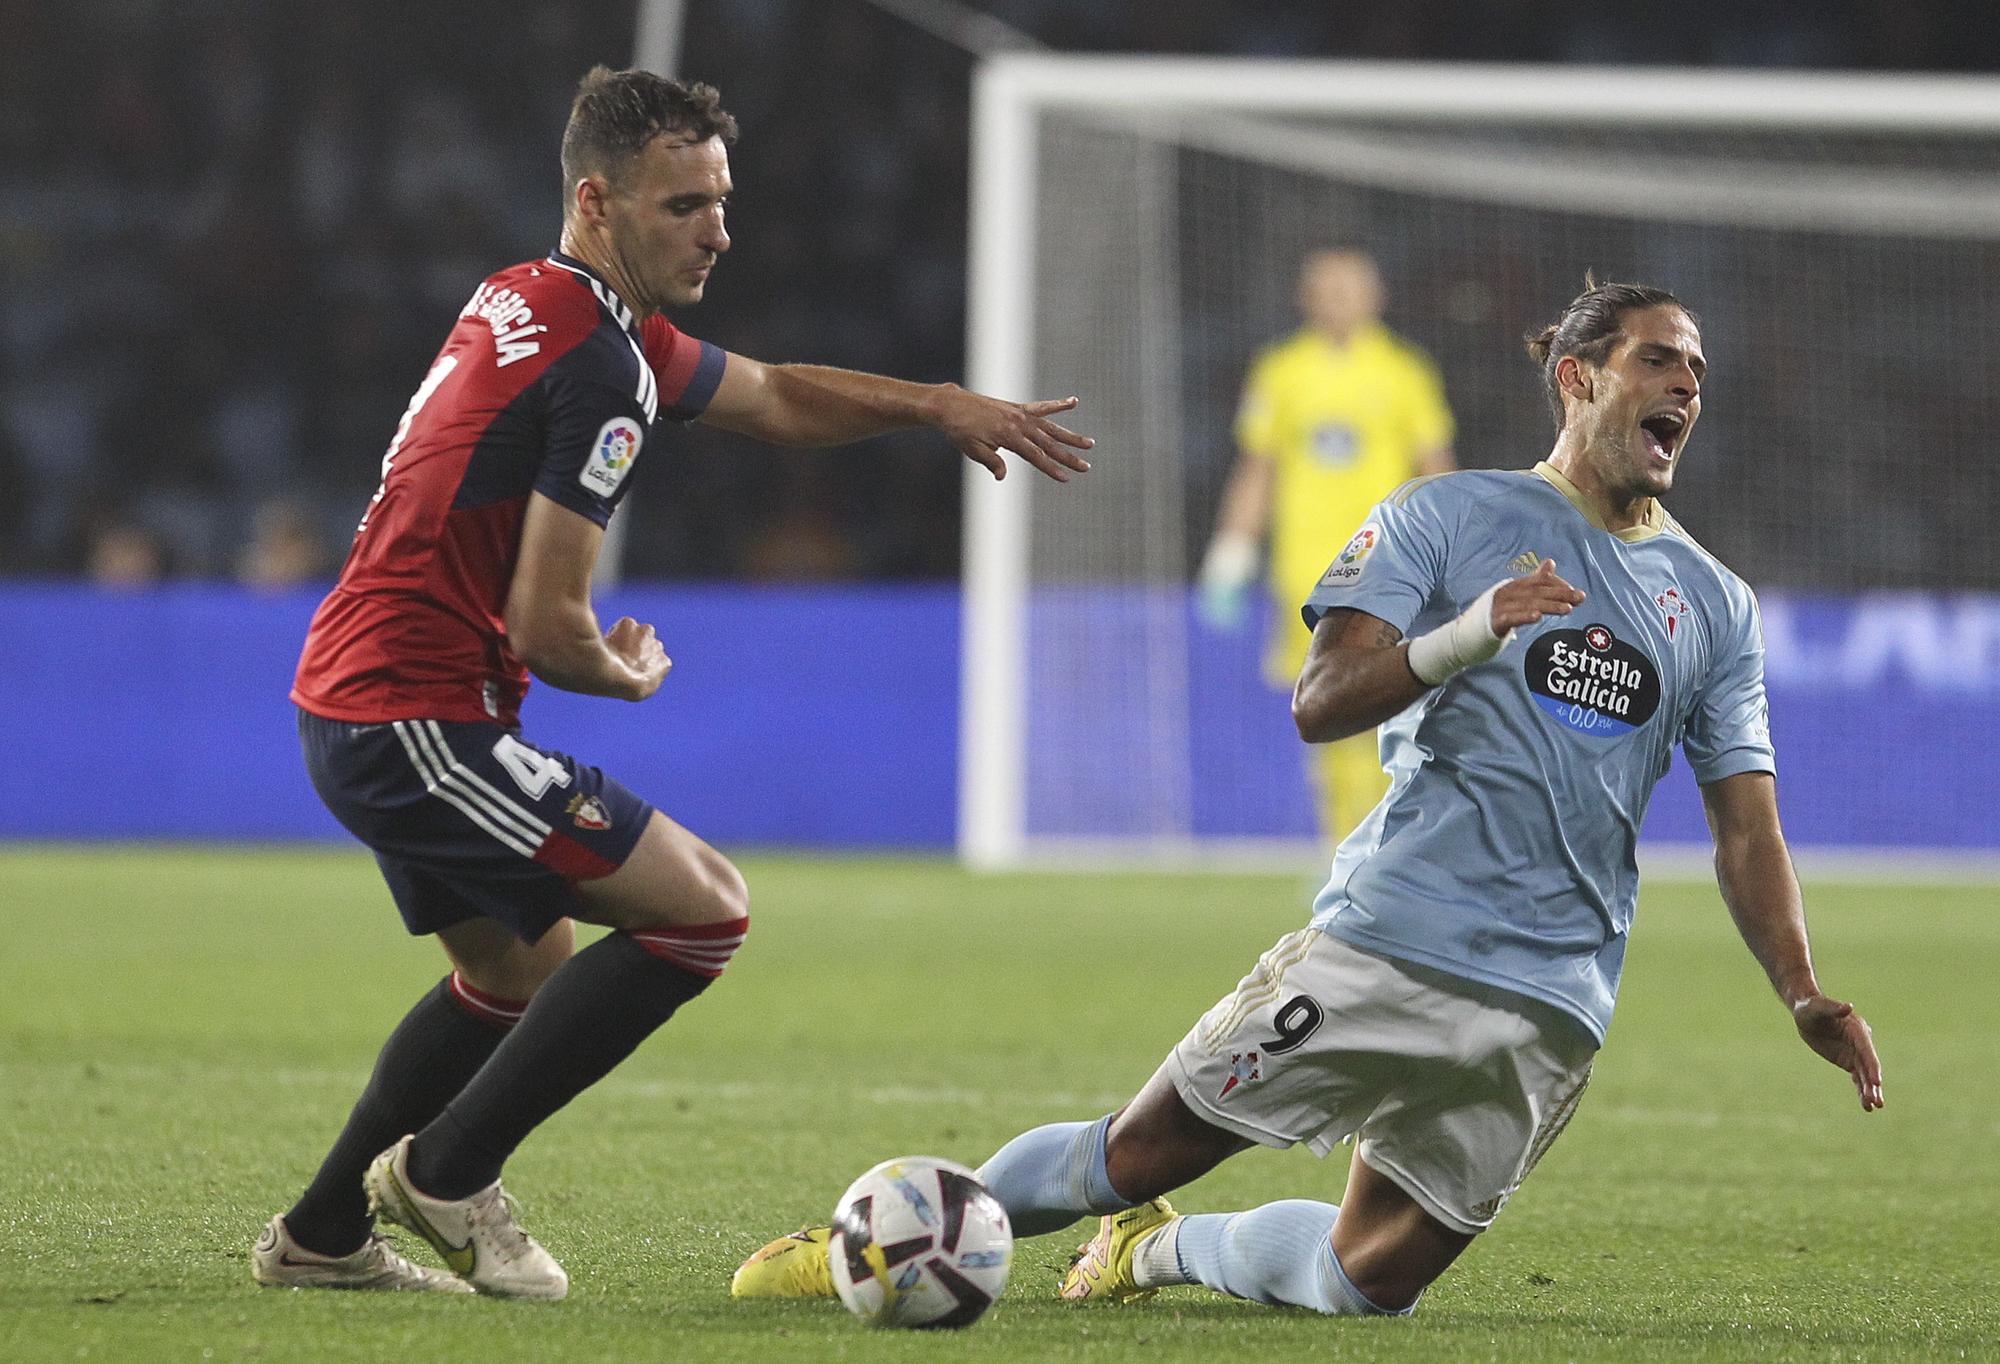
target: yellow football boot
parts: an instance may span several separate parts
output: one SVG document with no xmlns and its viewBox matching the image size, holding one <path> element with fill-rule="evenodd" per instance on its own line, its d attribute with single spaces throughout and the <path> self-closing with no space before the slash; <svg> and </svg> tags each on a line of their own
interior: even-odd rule
<svg viewBox="0 0 2000 1364">
<path fill-rule="evenodd" d="M 733 1298 L 802 1298 L 835 1296 L 829 1261 L 830 1226 L 811 1226 L 769 1243 L 750 1256 L 733 1275 L 729 1292 Z"/>
<path fill-rule="evenodd" d="M 1064 1299 L 1119 1303 L 1137 1303 L 1152 1297 L 1157 1290 L 1136 1285 L 1133 1270 L 1134 1251 L 1141 1241 L 1172 1223 L 1178 1216 L 1163 1198 L 1103 1217 L 1096 1237 L 1080 1246 L 1061 1282 L 1060 1294 Z"/>
</svg>

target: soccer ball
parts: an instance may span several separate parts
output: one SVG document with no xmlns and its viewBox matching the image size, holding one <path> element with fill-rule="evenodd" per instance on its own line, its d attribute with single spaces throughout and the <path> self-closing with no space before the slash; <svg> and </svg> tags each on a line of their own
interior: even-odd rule
<svg viewBox="0 0 2000 1364">
<path fill-rule="evenodd" d="M 887 1161 L 869 1170 L 849 1187 L 833 1211 L 829 1249 L 831 1276 L 838 1295 L 851 1312 L 871 1325 L 913 1328 L 962 1328 L 976 1321 L 1005 1288 L 1014 1240 L 1005 1209 L 967 1167 L 946 1160 L 913 1156 Z"/>
</svg>

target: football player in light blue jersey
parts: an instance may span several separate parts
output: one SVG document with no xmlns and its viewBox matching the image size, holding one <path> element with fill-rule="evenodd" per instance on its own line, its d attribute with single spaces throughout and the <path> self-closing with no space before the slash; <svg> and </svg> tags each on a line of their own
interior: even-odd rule
<svg viewBox="0 0 2000 1364">
<path fill-rule="evenodd" d="M 1530 996 L 1573 1016 L 1601 1045 L 1609 1021 L 1637 893 L 1635 842 L 1650 797 L 1678 742 L 1703 787 L 1746 773 L 1772 774 L 1756 606 L 1748 589 L 1652 501 L 1615 521 L 1584 490 L 1592 470 L 1562 452 L 1528 472 L 1479 471 L 1407 484 L 1378 507 L 1312 593 L 1303 611 L 1308 627 L 1330 617 L 1327 646 L 1344 648 L 1361 638 L 1412 637 L 1410 684 L 1417 698 L 1381 728 L 1381 746 L 1393 786 L 1367 821 L 1338 851 L 1330 881 L 1317 899 L 1314 926 L 1354 946 Z M 1540 592 L 1553 617 L 1527 615 L 1493 656 L 1458 669 L 1423 656 L 1455 642 L 1463 603 L 1497 596 L 1496 581 L 1526 572 L 1510 590 Z M 1638 428 L 1640 456 L 1668 475 L 1697 400 L 1670 393 Z M 1347 680 L 1326 668 L 1308 674 L 1300 693 L 1301 717 L 1326 715 L 1328 690 Z M 1691 383 L 1702 362 L 1692 350 L 1679 362 Z M 1467 661 L 1492 641 L 1473 635 Z"/>
<path fill-rule="evenodd" d="M 1670 293 L 1638 285 L 1593 284 L 1532 341 L 1560 430 L 1549 458 L 1526 472 L 1457 472 L 1410 482 L 1381 504 L 1336 558 L 1303 608 L 1313 641 L 1292 702 L 1301 737 L 1324 743 L 1379 725 L 1390 793 L 1339 850 L 1308 927 L 1283 939 L 1190 1031 L 1128 1107 L 1102 1120 L 1041 1126 L 1009 1142 L 979 1170 L 1022 1236 L 1056 1231 L 1088 1213 L 1107 1214 L 1063 1281 L 1064 1297 L 1123 1300 L 1194 1282 L 1252 1300 L 1342 1314 L 1405 1313 L 1495 1215 L 1574 1113 L 1608 1024 L 1637 895 L 1634 845 L 1652 791 L 1678 743 L 1703 789 L 1724 901 L 1809 1047 L 1850 1074 L 1865 1112 L 1882 1106 L 1881 1071 L 1866 1022 L 1848 1004 L 1821 993 L 1810 958 L 1800 893 L 1778 821 L 1755 601 L 1744 583 L 1691 540 L 1660 506 L 1698 414 L 1706 364 L 1695 319 Z M 1233 1214 L 1179 1215 L 1160 1197 L 1249 1146 L 1305 1143 L 1322 1155 L 1358 1137 L 1342 1204 L 1292 1199 Z M 812 1229 L 763 1248 L 736 1275 L 739 1297 L 825 1293 L 825 1232 Z"/>
</svg>

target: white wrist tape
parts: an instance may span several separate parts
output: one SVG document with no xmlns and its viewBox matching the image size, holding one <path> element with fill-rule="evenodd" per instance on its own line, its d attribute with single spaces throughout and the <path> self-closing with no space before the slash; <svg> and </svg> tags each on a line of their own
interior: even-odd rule
<svg viewBox="0 0 2000 1364">
<path fill-rule="evenodd" d="M 1464 669 L 1492 658 L 1515 636 L 1512 629 L 1504 637 L 1495 633 L 1492 626 L 1492 607 L 1495 593 L 1507 580 L 1486 589 L 1463 613 L 1449 622 L 1408 642 L 1408 660 L 1411 672 L 1427 685 L 1437 686 Z"/>
<path fill-rule="evenodd" d="M 1198 584 L 1205 591 L 1232 592 L 1247 586 L 1255 576 L 1259 552 L 1258 539 L 1238 532 L 1219 535 L 1209 546 L 1199 570 Z"/>
</svg>

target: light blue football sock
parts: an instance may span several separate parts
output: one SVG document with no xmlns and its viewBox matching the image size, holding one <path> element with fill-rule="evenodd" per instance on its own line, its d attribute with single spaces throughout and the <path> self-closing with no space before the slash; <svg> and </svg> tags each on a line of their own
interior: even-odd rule
<svg viewBox="0 0 2000 1364">
<path fill-rule="evenodd" d="M 1109 1115 L 1096 1121 L 1050 1124 L 1019 1135 L 1000 1149 L 976 1173 L 1006 1208 L 1015 1236 L 1033 1236 L 1057 1231 L 1088 1215 L 1101 1215 L 1134 1206 L 1113 1189 L 1106 1168 L 1106 1135 L 1111 1119 Z"/>
<path fill-rule="evenodd" d="M 1239 1213 L 1184 1216 L 1168 1230 L 1176 1237 L 1174 1248 L 1184 1282 L 1199 1283 L 1235 1296 L 1271 1305 L 1295 1305 L 1334 1315 L 1406 1315 L 1415 1305 L 1396 1313 L 1378 1306 L 1360 1293 L 1346 1276 L 1332 1247 L 1332 1227 L 1339 1211 L 1337 1205 L 1309 1200 L 1284 1200 Z"/>
</svg>

